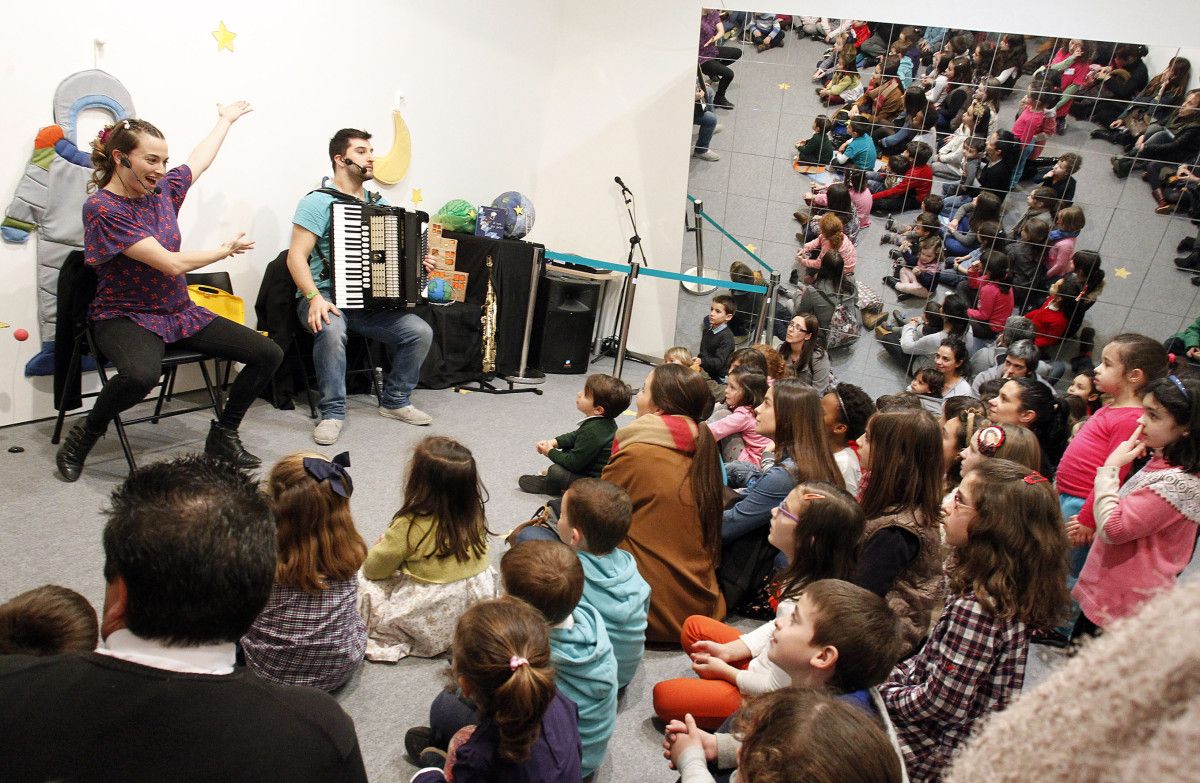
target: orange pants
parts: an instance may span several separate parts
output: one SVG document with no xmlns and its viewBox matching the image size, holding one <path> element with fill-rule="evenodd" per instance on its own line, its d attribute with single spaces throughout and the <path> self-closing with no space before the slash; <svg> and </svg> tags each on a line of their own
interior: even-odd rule
<svg viewBox="0 0 1200 783">
<path fill-rule="evenodd" d="M 723 679 L 681 678 L 658 682 L 653 689 L 653 704 L 656 715 L 665 722 L 683 719 L 685 714 L 690 713 L 699 727 L 709 730 L 716 729 L 741 706 L 742 698 L 737 686 Z M 724 644 L 738 639 L 742 635 L 737 629 L 703 615 L 694 615 L 687 618 L 681 631 L 681 644 L 685 652 L 691 654 L 694 642 L 705 640 Z M 749 663 L 748 659 L 732 665 L 745 670 Z"/>
</svg>

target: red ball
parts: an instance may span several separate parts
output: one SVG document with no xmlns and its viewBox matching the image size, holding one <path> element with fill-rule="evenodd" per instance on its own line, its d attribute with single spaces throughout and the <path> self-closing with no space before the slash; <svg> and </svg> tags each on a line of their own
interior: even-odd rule
<svg viewBox="0 0 1200 783">
<path fill-rule="evenodd" d="M 23 328 L 16 328 L 13 333 L 14 338 L 18 341 L 23 341 L 28 340 L 29 334 L 27 330 Z"/>
</svg>

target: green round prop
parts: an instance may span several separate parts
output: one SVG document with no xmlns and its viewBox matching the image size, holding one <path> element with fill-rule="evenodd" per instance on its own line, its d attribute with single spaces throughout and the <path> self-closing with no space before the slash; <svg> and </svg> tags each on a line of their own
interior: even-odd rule
<svg viewBox="0 0 1200 783">
<path fill-rule="evenodd" d="M 431 221 L 441 223 L 445 230 L 463 233 L 474 233 L 476 224 L 477 208 L 467 201 L 460 199 L 455 199 L 444 204 L 431 219 Z"/>
</svg>

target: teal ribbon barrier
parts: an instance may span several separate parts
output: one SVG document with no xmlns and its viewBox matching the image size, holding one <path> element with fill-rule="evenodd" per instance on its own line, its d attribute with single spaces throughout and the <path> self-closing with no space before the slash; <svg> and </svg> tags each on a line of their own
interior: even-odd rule
<svg viewBox="0 0 1200 783">
<path fill-rule="evenodd" d="M 700 215 L 721 233 L 761 266 L 769 273 L 775 271 L 758 256 L 747 248 L 743 243 L 733 236 L 722 226 L 718 223 L 705 212 L 701 211 Z M 688 193 L 687 197 L 690 202 L 694 203 L 698 200 Z"/>
<path fill-rule="evenodd" d="M 764 294 L 767 292 L 767 286 L 742 283 L 716 278 L 702 277 L 654 269 L 642 266 L 638 274 L 644 276 L 703 285 L 711 285 L 721 288 Z M 631 266 L 599 260 L 572 254 L 546 250 L 543 257 L 549 260 L 558 261 L 627 274 L 631 273 Z"/>
</svg>

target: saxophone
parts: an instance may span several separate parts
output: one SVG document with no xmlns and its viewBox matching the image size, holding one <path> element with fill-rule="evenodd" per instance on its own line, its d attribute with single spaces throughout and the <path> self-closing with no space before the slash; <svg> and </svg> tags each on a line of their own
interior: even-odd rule
<svg viewBox="0 0 1200 783">
<path fill-rule="evenodd" d="M 495 335 L 497 323 L 497 305 L 492 280 L 493 258 L 489 255 L 486 259 L 486 265 L 488 272 L 487 290 L 481 319 L 482 333 L 482 370 L 484 374 L 490 375 L 495 373 L 496 367 L 496 344 Z"/>
</svg>

